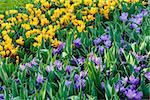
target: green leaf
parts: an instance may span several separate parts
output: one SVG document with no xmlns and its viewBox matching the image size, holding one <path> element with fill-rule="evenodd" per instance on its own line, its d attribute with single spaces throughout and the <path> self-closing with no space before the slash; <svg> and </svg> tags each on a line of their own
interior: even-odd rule
<svg viewBox="0 0 150 100">
<path fill-rule="evenodd" d="M 15 81 L 13 81 L 12 84 L 11 89 L 12 87 L 12 93 L 13 97 L 14 97 L 18 96 L 18 92 L 17 85 Z"/>
<path fill-rule="evenodd" d="M 45 81 L 43 85 L 41 90 L 40 91 L 40 95 L 41 97 L 40 96 L 41 100 L 45 100 L 46 93 L 47 81 Z"/>
</svg>

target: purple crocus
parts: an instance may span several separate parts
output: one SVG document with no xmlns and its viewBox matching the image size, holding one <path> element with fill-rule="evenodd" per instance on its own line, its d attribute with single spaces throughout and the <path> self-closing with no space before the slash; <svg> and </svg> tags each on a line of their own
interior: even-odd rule
<svg viewBox="0 0 150 100">
<path fill-rule="evenodd" d="M 81 57 L 77 59 L 78 63 L 81 65 L 83 65 L 85 61 L 85 58 Z"/>
<path fill-rule="evenodd" d="M 93 52 L 92 51 L 89 55 L 89 59 L 90 61 L 94 61 L 95 57 Z"/>
<path fill-rule="evenodd" d="M 27 67 L 25 66 L 27 65 L 23 64 L 21 65 L 20 66 L 20 70 L 22 71 Z"/>
<path fill-rule="evenodd" d="M 26 63 L 25 66 L 27 66 L 31 68 L 32 68 L 32 64 L 29 62 L 30 63 Z"/>
<path fill-rule="evenodd" d="M 148 15 L 148 11 L 145 9 L 144 9 L 140 12 L 144 15 L 142 16 L 147 16 Z"/>
<path fill-rule="evenodd" d="M 136 90 L 128 89 L 125 91 L 125 95 L 126 95 L 128 99 L 134 99 L 135 98 L 137 94 L 136 95 Z"/>
<path fill-rule="evenodd" d="M 144 93 L 140 92 L 137 91 L 136 93 L 135 100 L 141 100 L 143 96 L 143 94 Z"/>
<path fill-rule="evenodd" d="M 86 84 L 86 80 L 84 79 L 80 79 L 76 81 L 75 86 L 78 91 L 80 88 L 84 88 Z"/>
<path fill-rule="evenodd" d="M 110 48 L 112 44 L 110 40 L 106 41 L 104 43 L 106 47 L 106 48 Z"/>
<path fill-rule="evenodd" d="M 133 29 L 135 29 L 139 26 L 137 24 L 133 23 L 131 23 L 130 27 Z"/>
<path fill-rule="evenodd" d="M 82 79 L 86 77 L 87 75 L 87 71 L 81 71 L 80 74 L 80 78 L 82 78 Z"/>
<path fill-rule="evenodd" d="M 104 52 L 104 47 L 103 46 L 100 46 L 99 45 L 98 50 L 100 53 L 101 54 L 105 53 Z"/>
<path fill-rule="evenodd" d="M 136 28 L 136 32 L 139 33 L 141 32 L 141 30 L 138 26 L 138 28 Z"/>
<path fill-rule="evenodd" d="M 110 36 L 108 34 L 104 34 L 106 35 L 103 35 L 100 37 L 102 41 L 106 41 L 110 40 Z"/>
<path fill-rule="evenodd" d="M 30 62 L 30 63 L 35 66 L 39 65 L 38 64 L 36 61 L 38 60 L 35 58 Z"/>
<path fill-rule="evenodd" d="M 96 45 L 100 45 L 98 44 L 102 41 L 101 40 L 100 38 L 96 38 L 94 41 L 95 46 Z"/>
<path fill-rule="evenodd" d="M 0 94 L 0 100 L 4 100 L 4 94 Z"/>
<path fill-rule="evenodd" d="M 120 86 L 120 92 L 124 93 L 126 89 L 125 88 L 123 85 L 121 88 Z"/>
<path fill-rule="evenodd" d="M 43 83 L 44 79 L 43 81 L 43 76 L 39 74 L 38 75 L 37 80 L 36 78 L 37 83 Z"/>
<path fill-rule="evenodd" d="M 145 76 L 150 82 L 150 72 L 146 72 L 145 75 Z"/>
<path fill-rule="evenodd" d="M 62 70 L 63 65 L 61 61 L 57 60 L 54 62 L 54 64 L 60 72 L 61 69 Z"/>
<path fill-rule="evenodd" d="M 128 13 L 123 12 L 120 17 L 120 20 L 124 22 L 126 22 L 127 21 Z"/>
<path fill-rule="evenodd" d="M 139 78 L 134 78 L 136 77 L 132 75 L 132 76 L 129 77 L 129 81 L 127 81 L 131 84 L 137 85 L 139 82 Z"/>
<path fill-rule="evenodd" d="M 95 57 L 94 59 L 94 63 L 99 66 L 102 64 L 102 60 L 101 57 Z"/>
<path fill-rule="evenodd" d="M 54 67 L 51 63 L 50 65 L 46 67 L 46 71 L 49 72 L 50 72 L 54 70 Z"/>
<path fill-rule="evenodd" d="M 67 81 L 66 79 L 65 84 L 68 88 L 70 86 L 72 82 L 68 80 Z"/>
<path fill-rule="evenodd" d="M 66 71 L 69 75 L 74 68 L 74 66 L 66 66 Z"/>
<path fill-rule="evenodd" d="M 74 75 L 74 79 L 75 81 L 79 80 L 80 76 L 77 74 Z"/>
<path fill-rule="evenodd" d="M 81 40 L 82 39 L 78 38 L 72 42 L 74 43 L 75 47 L 80 48 L 81 44 Z"/>
<path fill-rule="evenodd" d="M 142 67 L 134 67 L 135 72 L 138 73 L 140 72 L 141 68 Z"/>
</svg>

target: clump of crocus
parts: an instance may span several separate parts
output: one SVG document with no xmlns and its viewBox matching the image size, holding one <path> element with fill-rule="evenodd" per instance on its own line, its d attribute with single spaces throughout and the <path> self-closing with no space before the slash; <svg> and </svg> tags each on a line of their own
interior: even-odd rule
<svg viewBox="0 0 150 100">
<path fill-rule="evenodd" d="M 37 83 L 43 83 L 44 81 L 43 76 L 40 74 L 38 74 L 37 79 L 36 78 Z"/>
<path fill-rule="evenodd" d="M 89 55 L 89 61 L 95 62 L 94 63 L 96 67 L 96 69 L 99 69 L 99 67 L 102 72 L 103 68 L 102 65 L 102 61 L 101 57 L 96 57 L 92 51 Z"/>
<path fill-rule="evenodd" d="M 136 15 L 132 15 L 132 16 L 133 17 L 128 20 L 132 23 L 130 25 L 131 29 L 135 29 L 137 33 L 140 33 L 141 31 L 140 27 L 139 27 L 142 23 L 143 17 L 146 16 L 147 16 L 148 12 L 148 11 L 144 9 L 141 11 L 142 12 Z"/>
<path fill-rule="evenodd" d="M 75 74 L 74 79 L 75 83 L 75 87 L 78 91 L 81 87 L 83 90 L 86 85 L 86 79 L 85 79 L 87 75 L 87 72 L 85 71 L 81 71 L 80 74 L 81 75 Z"/>
<path fill-rule="evenodd" d="M 127 11 L 126 13 L 124 12 L 123 12 L 120 17 L 120 20 L 124 22 L 125 22 L 129 19 L 127 19 L 128 15 Z"/>
<path fill-rule="evenodd" d="M 111 39 L 110 41 L 110 36 L 107 34 L 106 34 L 102 35 L 102 36 L 97 38 L 93 41 L 94 45 L 96 45 L 97 48 L 100 54 L 103 54 L 104 52 L 104 47 L 103 46 L 107 47 L 105 48 L 110 48 L 112 44 Z"/>
<path fill-rule="evenodd" d="M 139 100 L 141 99 L 143 95 L 142 92 L 137 91 L 133 89 L 128 89 L 125 91 L 125 95 L 126 95 L 128 99 Z"/>
</svg>

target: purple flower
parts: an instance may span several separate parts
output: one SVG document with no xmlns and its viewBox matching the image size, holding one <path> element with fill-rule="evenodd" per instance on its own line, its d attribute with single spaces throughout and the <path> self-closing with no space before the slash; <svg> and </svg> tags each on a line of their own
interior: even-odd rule
<svg viewBox="0 0 150 100">
<path fill-rule="evenodd" d="M 82 39 L 78 38 L 72 42 L 74 43 L 75 47 L 80 48 L 81 44 L 81 40 Z"/>
<path fill-rule="evenodd" d="M 134 78 L 136 77 L 132 75 L 132 76 L 129 77 L 129 81 L 127 81 L 131 84 L 137 85 L 139 82 L 139 78 Z"/>
<path fill-rule="evenodd" d="M 0 100 L 4 100 L 4 94 L 0 94 Z"/>
<path fill-rule="evenodd" d="M 106 47 L 106 48 L 110 48 L 112 44 L 110 40 L 106 41 L 104 43 Z"/>
<path fill-rule="evenodd" d="M 122 83 L 126 84 L 128 81 L 128 77 L 126 76 L 127 77 L 122 77 Z"/>
<path fill-rule="evenodd" d="M 80 78 L 82 78 L 82 79 L 86 77 L 87 75 L 87 71 L 83 72 L 85 71 L 81 71 L 80 74 Z"/>
<path fill-rule="evenodd" d="M 135 98 L 137 94 L 136 95 L 136 90 L 128 89 L 125 91 L 125 95 L 129 98 L 127 99 L 134 99 Z"/>
<path fill-rule="evenodd" d="M 74 66 L 66 66 L 66 71 L 69 75 L 74 68 Z"/>
<path fill-rule="evenodd" d="M 110 38 L 108 34 L 104 34 L 106 35 L 103 35 L 100 37 L 102 41 L 108 41 Z"/>
<path fill-rule="evenodd" d="M 68 88 L 70 86 L 72 82 L 68 80 L 67 81 L 66 79 L 65 84 Z"/>
<path fill-rule="evenodd" d="M 137 24 L 133 23 L 129 26 L 133 29 L 135 29 L 139 26 Z"/>
<path fill-rule="evenodd" d="M 125 92 L 126 89 L 125 89 L 123 85 L 121 88 L 120 86 L 120 92 L 123 92 L 121 93 Z"/>
<path fill-rule="evenodd" d="M 133 89 L 131 90 L 136 89 L 136 85 L 131 85 L 127 88 L 129 89 Z"/>
<path fill-rule="evenodd" d="M 62 66 L 63 66 L 62 62 L 61 62 L 58 60 L 57 59 L 54 63 L 54 64 L 60 72 L 61 69 L 62 71 Z"/>
<path fill-rule="evenodd" d="M 89 55 L 89 59 L 90 61 L 94 61 L 95 57 L 93 52 L 92 51 Z"/>
<path fill-rule="evenodd" d="M 74 79 L 75 81 L 79 80 L 80 76 L 77 74 L 75 74 Z"/>
<path fill-rule="evenodd" d="M 21 64 L 23 65 L 20 65 L 20 70 L 22 71 L 26 68 L 25 64 Z"/>
<path fill-rule="evenodd" d="M 94 63 L 99 66 L 102 64 L 102 60 L 99 56 L 98 59 L 96 56 L 94 59 Z"/>
<path fill-rule="evenodd" d="M 82 57 L 81 57 L 77 59 L 78 63 L 81 65 L 83 65 L 85 61 L 86 60 Z"/>
<path fill-rule="evenodd" d="M 148 11 L 145 9 L 144 9 L 140 12 L 145 16 L 149 15 L 148 14 Z"/>
<path fill-rule="evenodd" d="M 29 62 L 30 63 L 26 63 L 25 66 L 27 66 L 31 68 L 32 68 L 32 64 Z"/>
<path fill-rule="evenodd" d="M 84 79 L 79 79 L 75 84 L 76 89 L 79 90 L 80 88 L 84 88 L 86 85 L 86 80 Z"/>
<path fill-rule="evenodd" d="M 137 19 L 136 17 L 136 22 L 135 23 L 139 25 L 141 25 L 143 18 L 139 17 Z"/>
<path fill-rule="evenodd" d="M 102 89 L 104 89 L 105 85 L 104 81 L 103 83 L 102 81 L 101 84 Z"/>
<path fill-rule="evenodd" d="M 150 82 L 150 72 L 146 72 L 145 75 L 145 76 Z"/>
<path fill-rule="evenodd" d="M 138 92 L 137 90 L 135 98 L 137 100 L 141 100 L 143 95 L 143 93 L 142 92 Z"/>
<path fill-rule="evenodd" d="M 37 83 L 43 83 L 44 79 L 43 81 L 43 76 L 39 74 L 38 75 L 37 80 L 36 78 Z"/>
<path fill-rule="evenodd" d="M 141 29 L 140 28 L 136 28 L 136 32 L 139 33 L 141 32 Z"/>
<path fill-rule="evenodd" d="M 128 13 L 122 13 L 120 17 L 120 20 L 124 22 L 126 22 L 127 21 Z"/>
<path fill-rule="evenodd" d="M 100 38 L 96 38 L 94 41 L 95 46 L 96 45 L 100 45 L 98 44 L 102 41 L 101 40 Z"/>
<path fill-rule="evenodd" d="M 35 66 L 36 66 L 39 64 L 35 61 L 38 59 L 34 58 L 30 63 Z"/>
<path fill-rule="evenodd" d="M 116 86 L 115 84 L 115 91 L 118 92 L 120 88 L 121 87 L 117 84 Z"/>
<path fill-rule="evenodd" d="M 54 67 L 51 63 L 50 65 L 46 67 L 46 71 L 49 72 L 50 72 L 54 70 Z"/>
<path fill-rule="evenodd" d="M 139 72 L 141 69 L 141 67 L 134 67 L 135 72 L 138 73 L 139 73 Z"/>
<path fill-rule="evenodd" d="M 104 52 L 104 47 L 103 46 L 100 46 L 99 45 L 98 50 L 100 53 L 101 54 L 105 53 Z"/>
</svg>

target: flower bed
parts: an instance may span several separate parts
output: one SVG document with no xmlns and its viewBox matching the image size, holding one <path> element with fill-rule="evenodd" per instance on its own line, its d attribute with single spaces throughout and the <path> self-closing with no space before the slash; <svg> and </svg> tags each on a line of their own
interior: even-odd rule
<svg viewBox="0 0 150 100">
<path fill-rule="evenodd" d="M 150 15 L 149 13 L 150 9 L 146 1 L 138 0 L 63 0 L 33 0 L 35 1 L 23 7 L 13 10 L 9 10 L 4 13 L 0 14 L 0 89 L 0 99 L 17 99 L 21 100 L 32 99 L 42 100 L 47 99 L 90 99 L 94 100 L 105 99 L 109 100 L 112 99 L 118 100 L 119 99 L 132 99 L 130 100 L 149 99 L 150 90 L 150 56 L 150 41 Z"/>
</svg>

